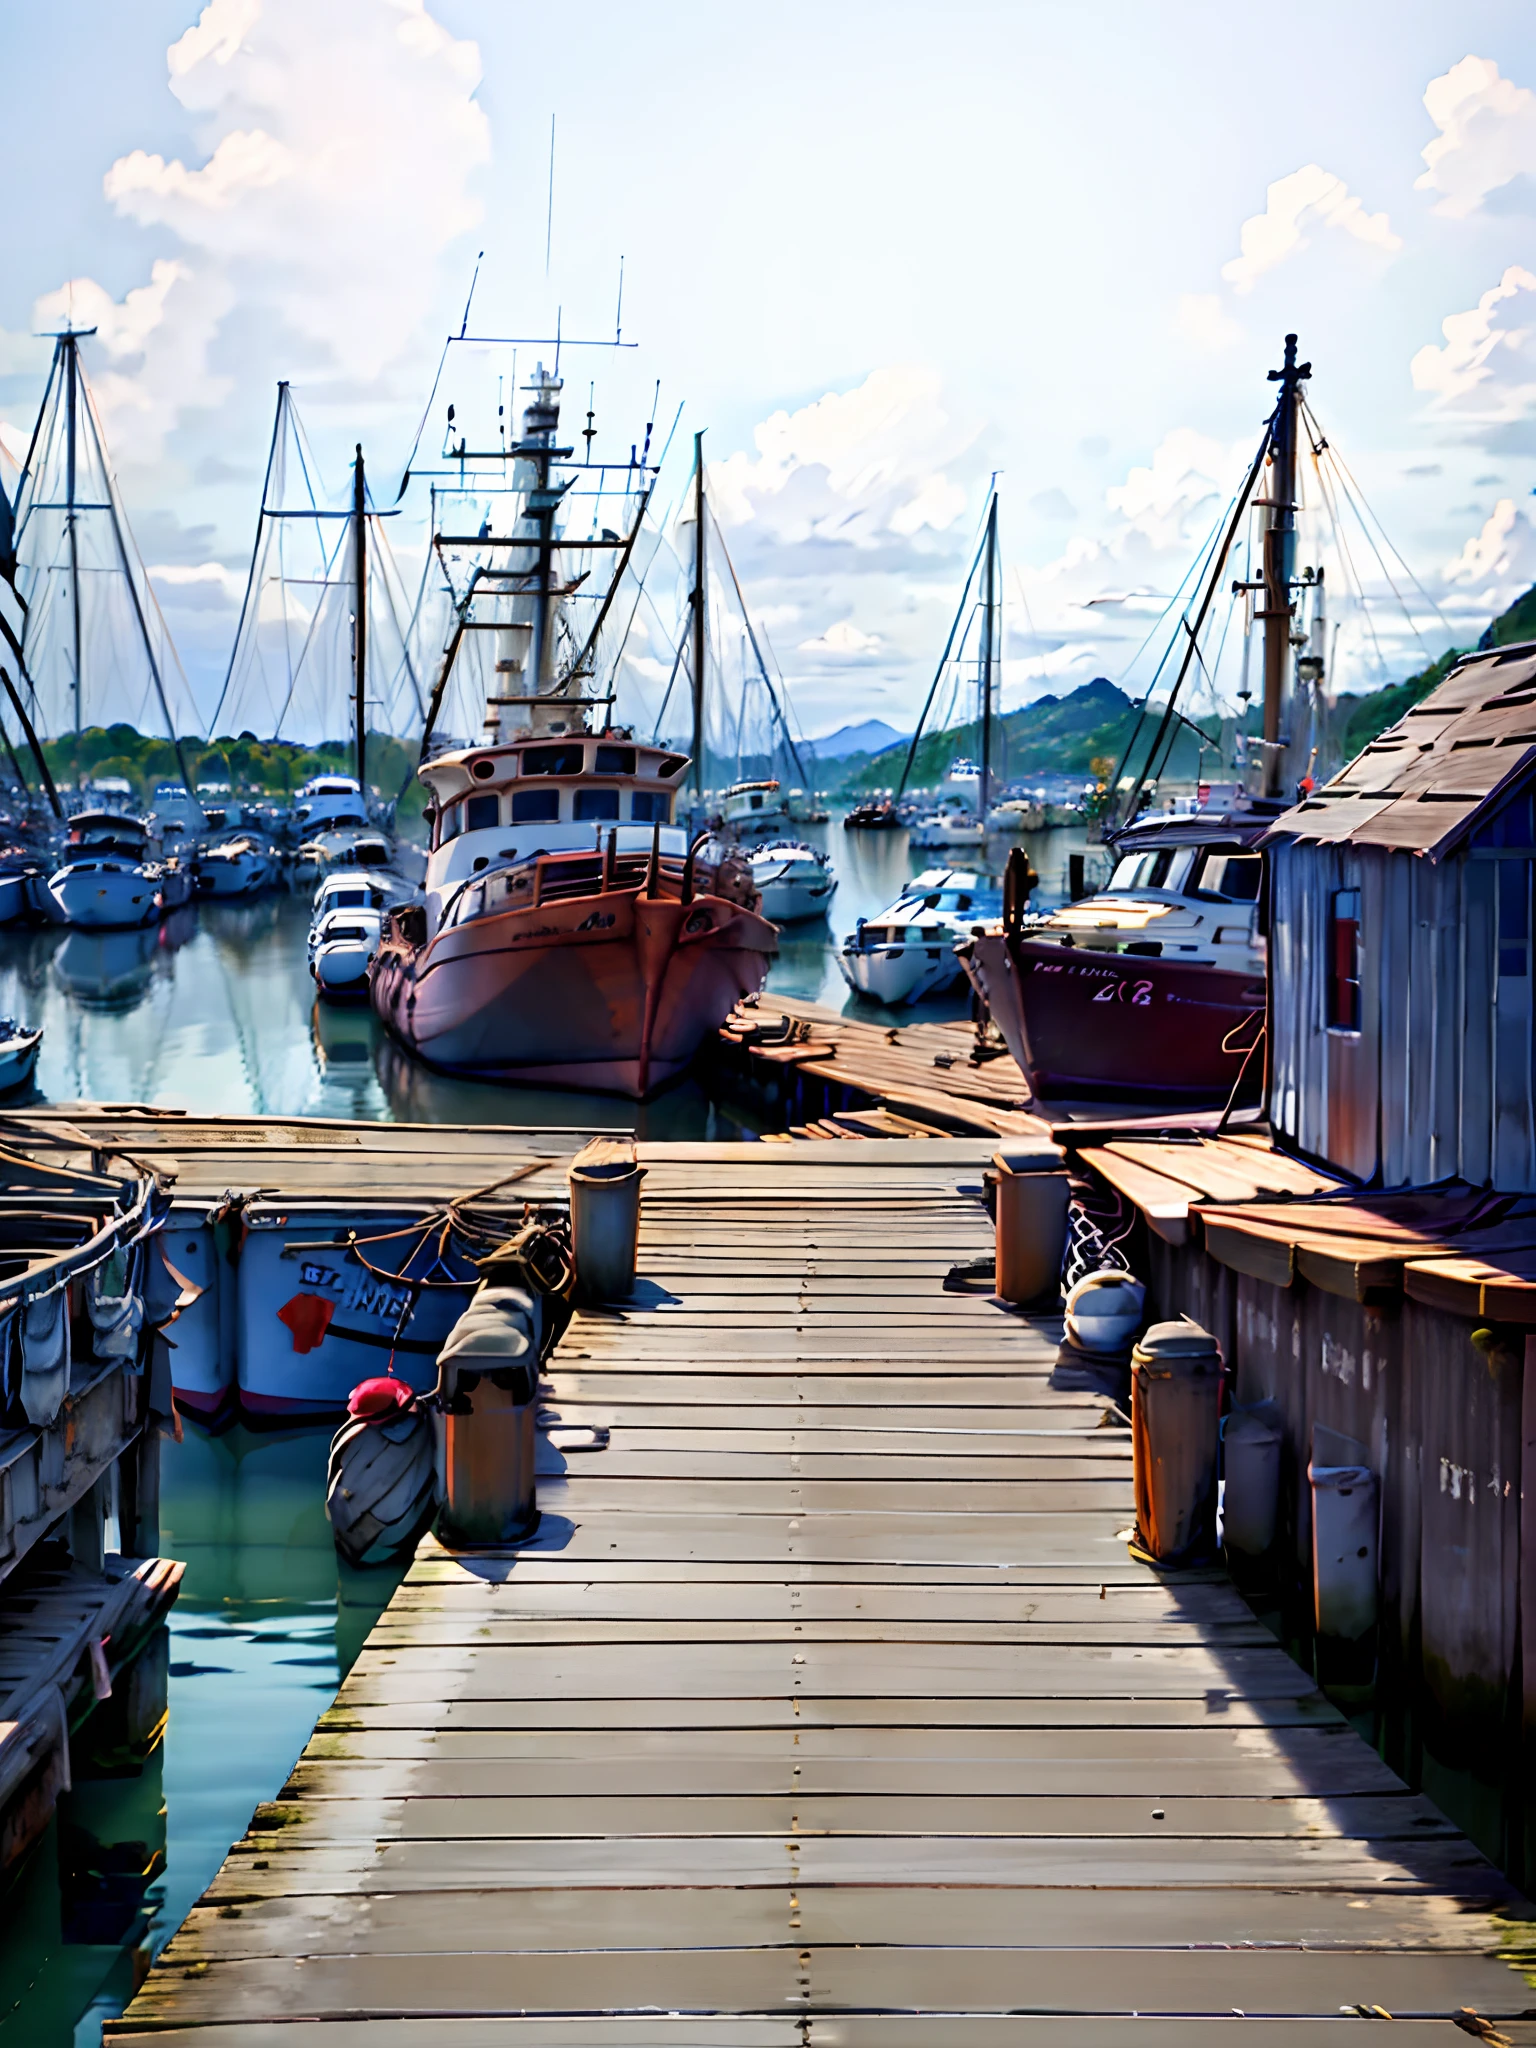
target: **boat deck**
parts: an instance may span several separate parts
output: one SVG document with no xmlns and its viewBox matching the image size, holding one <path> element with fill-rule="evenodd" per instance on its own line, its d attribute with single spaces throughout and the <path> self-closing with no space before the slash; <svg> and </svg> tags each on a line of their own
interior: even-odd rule
<svg viewBox="0 0 1536 2048">
<path fill-rule="evenodd" d="M 942 1287 L 949 1266 L 989 1248 L 979 1183 L 989 1144 L 976 1141 L 648 1148 L 641 1282 L 624 1308 L 576 1317 L 549 1366 L 545 1421 L 553 1428 L 538 1537 L 523 1549 L 458 1561 L 427 1542 L 278 1798 L 262 1808 L 108 2040 L 151 2048 L 597 2048 L 1004 2048 L 1077 2040 L 1102 2048 L 1172 2048 L 1242 2039 L 1319 2047 L 1356 2040 L 1360 2018 L 1394 2018 L 1405 2038 L 1529 2041 L 1525 1909 L 1471 1845 L 1392 1775 L 1216 1573 L 1159 1576 L 1128 1556 L 1132 1495 L 1128 1434 L 1100 1398 L 1052 1390 L 1055 1327 Z M 583 1428 L 612 1431 L 605 1448 L 575 1449 Z"/>
</svg>

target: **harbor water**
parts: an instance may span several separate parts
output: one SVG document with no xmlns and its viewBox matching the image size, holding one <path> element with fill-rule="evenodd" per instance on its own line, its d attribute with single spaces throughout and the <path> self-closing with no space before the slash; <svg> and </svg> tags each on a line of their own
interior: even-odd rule
<svg viewBox="0 0 1536 2048">
<path fill-rule="evenodd" d="M 12 1892 L 0 1925 L 0 2048 L 96 2048 L 103 2020 L 123 2011 L 151 1955 L 168 1940 L 262 1800 L 274 1797 L 394 1588 L 395 1570 L 356 1572 L 338 1563 L 323 1505 L 330 1427 L 257 1433 L 239 1424 L 213 1437 L 187 1422 L 181 1443 L 164 1443 L 161 1551 L 188 1566 L 168 1627 L 169 1711 L 163 1743 L 138 1774 L 78 1780 Z M 412 1066 L 385 1037 L 367 1009 L 319 1005 L 306 966 L 307 897 L 279 891 L 246 904 L 196 904 L 145 932 L 15 931 L 0 933 L 0 1010 L 46 1031 L 32 1101 L 146 1103 L 196 1112 L 636 1129 L 656 1140 L 753 1136 L 753 1114 L 691 1078 L 643 1106 L 612 1097 L 464 1083 Z M 835 951 L 859 917 L 876 917 L 916 871 L 946 864 L 942 854 L 909 850 L 905 833 L 846 834 L 837 823 L 805 832 L 830 852 L 839 883 L 830 918 L 786 932 L 769 989 L 892 1021 L 966 1014 L 966 991 L 891 1014 L 849 996 Z M 1083 846 L 1082 832 L 1056 831 L 1029 840 L 1047 901 L 1064 893 L 1067 855 Z M 998 875 L 1009 841 L 991 847 L 986 869 Z"/>
</svg>

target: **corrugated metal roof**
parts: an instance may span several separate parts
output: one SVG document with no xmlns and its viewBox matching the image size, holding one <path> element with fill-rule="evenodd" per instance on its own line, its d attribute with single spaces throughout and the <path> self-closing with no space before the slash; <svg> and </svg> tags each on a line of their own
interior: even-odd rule
<svg viewBox="0 0 1536 2048">
<path fill-rule="evenodd" d="M 1529 781 L 1536 761 L 1536 642 L 1466 656 L 1443 682 L 1329 782 L 1276 821 L 1263 843 L 1279 838 L 1319 843 L 1348 843 L 1417 852 L 1437 861 L 1458 848 L 1474 824 L 1519 782 Z"/>
</svg>

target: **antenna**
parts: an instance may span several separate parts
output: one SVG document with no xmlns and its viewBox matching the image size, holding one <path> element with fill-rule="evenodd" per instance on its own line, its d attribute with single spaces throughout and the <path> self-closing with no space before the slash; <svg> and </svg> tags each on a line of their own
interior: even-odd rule
<svg viewBox="0 0 1536 2048">
<path fill-rule="evenodd" d="M 552 110 L 551 118 L 546 235 L 546 258 L 545 267 L 546 281 L 549 277 L 552 239 L 553 184 L 555 157 L 555 114 Z"/>
<path fill-rule="evenodd" d="M 615 345 L 621 345 L 621 329 L 624 270 L 624 257 L 621 252 L 619 264 L 618 297 L 616 310 Z"/>
<path fill-rule="evenodd" d="M 477 284 L 480 265 L 483 259 L 484 251 L 478 251 L 460 330 L 460 339 L 465 338 L 474 292 Z"/>
</svg>

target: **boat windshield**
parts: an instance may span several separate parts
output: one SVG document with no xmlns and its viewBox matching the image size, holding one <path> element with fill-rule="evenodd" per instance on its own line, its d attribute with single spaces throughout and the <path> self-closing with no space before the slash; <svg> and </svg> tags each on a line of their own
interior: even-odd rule
<svg viewBox="0 0 1536 2048">
<path fill-rule="evenodd" d="M 1255 903 L 1258 898 L 1262 875 L 1262 856 L 1255 852 L 1239 852 L 1221 849 L 1204 851 L 1188 886 L 1188 893 L 1204 899 L 1226 902 Z"/>
<path fill-rule="evenodd" d="M 1195 861 L 1196 849 L 1185 847 L 1165 847 L 1123 856 L 1117 861 L 1108 886 L 1111 893 L 1152 890 L 1181 891 Z"/>
</svg>

